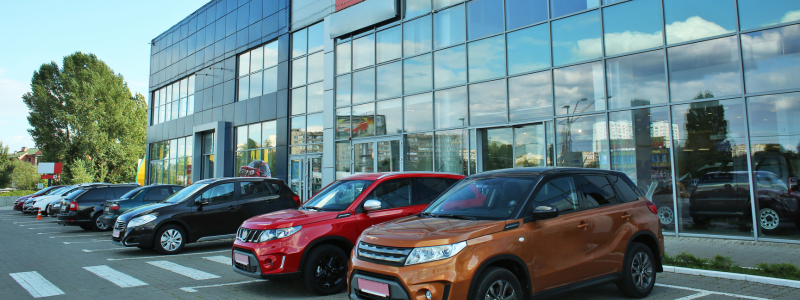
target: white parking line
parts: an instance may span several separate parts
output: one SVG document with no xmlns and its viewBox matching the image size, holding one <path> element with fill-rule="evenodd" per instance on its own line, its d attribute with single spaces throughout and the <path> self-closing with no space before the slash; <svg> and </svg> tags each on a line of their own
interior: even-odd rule
<svg viewBox="0 0 800 300">
<path fill-rule="evenodd" d="M 18 225 L 22 227 L 39 226 L 47 226 L 54 225 L 57 223 L 55 222 L 41 222 L 38 224 L 34 224 L 20 225 Z"/>
<path fill-rule="evenodd" d="M 90 272 L 91 272 L 102 278 L 107 280 L 123 288 L 141 286 L 149 285 L 148 284 L 133 277 L 113 269 L 105 265 L 99 265 L 101 266 L 83 267 L 83 268 Z"/>
<path fill-rule="evenodd" d="M 104 240 L 82 241 L 84 242 L 62 242 L 62 243 L 67 245 L 72 244 L 92 243 L 105 242 L 110 242 L 110 240 L 102 239 Z"/>
<path fill-rule="evenodd" d="M 109 236 L 106 234 L 96 234 L 94 235 L 79 235 L 61 236 L 52 236 L 48 238 L 61 238 L 78 237 L 96 236 Z"/>
<path fill-rule="evenodd" d="M 120 247 L 122 248 L 116 248 L 98 249 L 83 249 L 82 251 L 87 253 L 98 252 L 108 251 L 127 250 L 135 250 L 130 248 L 124 247 Z"/>
<path fill-rule="evenodd" d="M 19 222 L 13 222 L 13 224 L 18 224 L 35 223 L 41 223 L 45 220 L 35 220 L 37 221 L 33 221 Z"/>
<path fill-rule="evenodd" d="M 28 228 L 26 229 L 33 230 L 46 229 L 59 228 L 63 228 L 65 227 L 60 227 L 56 226 L 58 227 L 40 227 Z M 50 225 L 49 223 L 48 225 Z"/>
<path fill-rule="evenodd" d="M 701 292 L 699 293 L 698 293 L 683 297 L 675 299 L 673 300 L 691 300 L 706 296 L 711 295 L 712 295 L 712 293 L 706 292 Z"/>
<path fill-rule="evenodd" d="M 225 256 L 212 256 L 210 257 L 203 257 L 203 259 L 209 260 L 211 261 L 218 262 L 223 264 L 230 265 L 232 264 L 231 257 Z"/>
<path fill-rule="evenodd" d="M 714 291 L 700 289 L 685 287 L 672 285 L 655 283 L 656 286 L 679 289 L 701 293 L 708 293 L 701 296 L 706 296 L 711 294 L 727 296 L 737 298 L 747 299 L 754 300 L 768 300 L 770 299 L 757 297 L 741 295 L 722 292 L 718 292 Z M 698 295 L 699 294 L 696 294 L 681 298 L 678 299 L 694 299 L 698 297 L 692 298 L 686 298 Z"/>
<path fill-rule="evenodd" d="M 174 263 L 167 261 L 149 261 L 148 264 L 170 271 L 175 273 L 181 275 L 197 280 L 201 280 L 219 278 L 221 277 L 210 273 L 187 267 Z"/>
<path fill-rule="evenodd" d="M 33 271 L 34 272 L 27 272 L 13 273 L 9 274 L 16 282 L 31 294 L 35 298 L 63 295 L 64 292 L 47 280 L 37 272 Z"/>
<path fill-rule="evenodd" d="M 199 292 L 195 289 L 203 288 L 214 287 L 226 286 L 244 284 L 256 282 L 261 282 L 266 281 L 268 280 L 250 280 L 252 281 L 233 282 L 235 283 L 219 284 L 202 286 L 188 287 L 184 287 L 180 289 L 182 290 L 190 293 Z"/>
<path fill-rule="evenodd" d="M 148 256 L 146 257 L 142 257 L 122 258 L 116 259 L 112 258 L 106 259 L 109 261 L 119 261 L 126 260 L 145 259 L 158 258 L 162 258 L 165 256 Z M 182 254 L 170 255 L 170 257 L 183 256 L 194 255 L 209 254 L 214 253 L 229 252 L 232 250 L 222 250 L 220 251 L 216 251 L 204 252 L 194 253 Z"/>
</svg>

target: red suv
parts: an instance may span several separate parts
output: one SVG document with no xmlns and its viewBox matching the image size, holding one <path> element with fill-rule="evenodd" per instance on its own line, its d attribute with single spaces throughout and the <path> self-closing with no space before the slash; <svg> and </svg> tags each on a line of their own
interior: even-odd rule
<svg viewBox="0 0 800 300">
<path fill-rule="evenodd" d="M 352 248 L 362 231 L 377 224 L 418 214 L 442 193 L 465 176 L 455 174 L 433 173 L 371 173 L 350 176 L 329 185 L 298 209 L 283 210 L 251 218 L 244 222 L 239 229 L 232 251 L 233 270 L 241 274 L 262 279 L 301 279 L 308 288 L 321 295 L 328 295 L 341 291 L 346 285 L 347 265 Z"/>
</svg>

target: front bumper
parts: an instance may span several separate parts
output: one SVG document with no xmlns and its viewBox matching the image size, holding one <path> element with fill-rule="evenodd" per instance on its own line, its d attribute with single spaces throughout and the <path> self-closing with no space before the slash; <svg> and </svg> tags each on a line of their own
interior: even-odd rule
<svg viewBox="0 0 800 300">
<path fill-rule="evenodd" d="M 231 262 L 233 270 L 238 273 L 250 277 L 262 279 L 297 279 L 301 277 L 300 264 L 305 244 L 301 244 L 303 240 L 303 230 L 287 238 L 259 243 L 246 243 L 239 240 L 235 240 L 231 254 Z M 236 253 L 249 257 L 249 264 L 243 264 L 235 262 L 234 255 Z"/>
<path fill-rule="evenodd" d="M 151 231 L 146 233 L 140 233 L 137 229 L 136 231 L 127 229 L 120 232 L 120 237 L 116 238 L 112 237 L 112 243 L 116 245 L 130 247 L 136 247 L 149 248 L 153 247 L 153 234 Z"/>
<path fill-rule="evenodd" d="M 90 219 L 83 219 L 79 216 L 70 215 L 64 214 L 59 214 L 57 217 L 57 224 L 67 226 L 65 225 L 76 226 L 83 225 L 92 224 L 92 220 Z"/>
<path fill-rule="evenodd" d="M 108 215 L 104 213 L 99 217 L 99 221 L 109 228 L 113 228 L 119 215 Z"/>
</svg>

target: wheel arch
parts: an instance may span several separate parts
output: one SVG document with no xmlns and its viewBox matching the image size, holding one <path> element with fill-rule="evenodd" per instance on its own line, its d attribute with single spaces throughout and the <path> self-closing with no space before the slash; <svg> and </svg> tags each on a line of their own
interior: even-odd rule
<svg viewBox="0 0 800 300">
<path fill-rule="evenodd" d="M 350 255 L 354 246 L 350 241 L 343 237 L 339 236 L 324 236 L 314 240 L 305 247 L 301 256 L 300 263 L 298 271 L 302 272 L 306 262 L 306 258 L 309 252 L 318 246 L 329 244 L 336 246 L 340 248 L 348 255 Z"/>
<path fill-rule="evenodd" d="M 634 242 L 643 244 L 649 248 L 654 255 L 656 260 L 656 272 L 663 272 L 662 257 L 660 253 L 660 248 L 655 234 L 647 230 L 643 230 L 636 233 L 632 235 L 628 242 L 626 246 L 626 257 L 629 250 Z"/>
<path fill-rule="evenodd" d="M 532 289 L 530 275 L 527 266 L 521 258 L 515 255 L 509 254 L 502 254 L 490 258 L 483 262 L 478 268 L 472 277 L 469 288 L 468 299 L 474 299 L 477 287 L 477 282 L 481 275 L 487 268 L 495 266 L 507 269 L 515 275 L 520 281 L 523 291 L 523 300 L 531 299 L 532 295 Z"/>
</svg>

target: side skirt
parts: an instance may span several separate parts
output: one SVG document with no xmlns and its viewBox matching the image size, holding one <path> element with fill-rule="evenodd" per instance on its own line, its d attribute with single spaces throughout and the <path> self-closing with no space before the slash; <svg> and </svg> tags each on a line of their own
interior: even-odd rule
<svg viewBox="0 0 800 300">
<path fill-rule="evenodd" d="M 226 235 L 219 235 L 215 236 L 203 237 L 197 240 L 196 242 L 211 241 L 215 240 L 232 239 L 236 237 L 236 234 L 228 234 Z"/>
<path fill-rule="evenodd" d="M 613 273 L 571 284 L 564 286 L 554 288 L 533 294 L 532 298 L 535 299 L 547 298 L 557 294 L 578 290 L 593 286 L 617 282 L 622 279 L 622 271 L 617 273 Z"/>
</svg>

